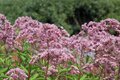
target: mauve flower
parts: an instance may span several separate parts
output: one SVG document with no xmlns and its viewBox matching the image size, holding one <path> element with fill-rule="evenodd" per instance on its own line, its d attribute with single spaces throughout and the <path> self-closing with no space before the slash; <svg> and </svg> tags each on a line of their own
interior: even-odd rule
<svg viewBox="0 0 120 80">
<path fill-rule="evenodd" d="M 18 68 L 13 68 L 15 69 L 10 69 L 6 74 L 9 76 L 14 80 L 19 80 L 17 79 L 22 80 L 27 80 L 27 76 L 28 77 L 22 69 Z"/>
<path fill-rule="evenodd" d="M 40 60 L 43 59 L 50 62 L 48 64 L 52 65 L 49 69 L 48 73 L 49 75 L 54 74 L 51 72 L 57 72 L 56 70 L 56 66 L 60 64 L 66 64 L 70 61 L 75 62 L 77 61 L 78 64 L 82 63 L 82 59 L 84 62 L 84 56 L 90 56 L 94 58 L 93 63 L 89 64 L 87 68 L 87 70 L 92 71 L 90 72 L 94 73 L 94 69 L 98 71 L 98 67 L 102 64 L 107 73 L 111 73 L 109 75 L 104 77 L 109 77 L 114 76 L 113 74 L 115 73 L 114 68 L 119 65 L 118 64 L 120 59 L 120 22 L 114 19 L 110 19 L 110 18 L 103 20 L 99 22 L 95 22 L 91 21 L 82 25 L 82 29 L 79 34 L 78 34 L 71 36 L 69 34 L 64 28 L 57 28 L 59 27 L 53 24 L 43 23 L 42 23 L 36 20 L 34 20 L 30 17 L 24 16 L 26 17 L 19 17 L 15 22 L 13 26 L 11 24 L 6 18 L 4 15 L 0 14 L 0 41 L 4 42 L 4 44 L 7 48 L 8 49 L 12 49 L 17 48 L 24 51 L 23 46 L 24 42 L 28 42 L 30 45 L 31 53 L 32 51 L 34 56 L 33 56 L 30 62 L 30 64 L 34 64 Z M 15 79 L 18 78 L 21 80 L 25 80 L 27 77 L 23 71 L 18 68 L 14 68 L 16 69 L 11 69 L 7 74 L 11 76 L 11 77 Z M 76 73 L 76 67 L 71 67 L 75 70 L 71 71 L 73 74 Z M 18 70 L 19 74 L 19 75 L 14 72 Z M 18 76 L 21 75 L 21 77 Z M 85 65 L 87 64 L 82 64 Z"/>
<path fill-rule="evenodd" d="M 33 57 L 30 62 L 30 64 L 34 64 L 36 62 L 41 59 L 48 60 L 49 59 L 50 64 L 55 65 L 59 64 L 63 64 L 65 61 L 65 63 L 70 61 L 75 62 L 75 58 L 74 57 L 68 49 L 64 48 L 59 49 L 55 48 L 51 49 L 44 49 L 46 50 L 42 52 L 37 55 L 33 56 Z"/>
<path fill-rule="evenodd" d="M 59 29 L 56 25 L 52 24 L 48 24 L 48 23 L 43 24 L 39 22 L 28 17 L 20 17 L 22 18 L 18 18 L 15 23 L 14 26 L 17 30 L 17 28 L 19 29 L 20 27 L 20 29 L 17 34 L 19 35 L 16 35 L 15 42 L 18 42 L 16 43 L 21 44 L 21 48 L 24 41 L 26 41 L 31 44 L 35 44 L 33 45 L 38 47 L 35 48 L 40 51 L 42 49 L 47 49 L 49 47 L 61 47 L 63 46 L 59 43 L 61 38 L 64 36 L 66 36 L 69 34 L 63 29 Z"/>
<path fill-rule="evenodd" d="M 103 65 L 104 68 L 106 72 L 104 73 L 108 73 L 108 76 L 105 77 L 109 77 L 112 76 L 110 74 L 114 74 L 114 75 L 112 75 L 113 77 L 116 74 L 113 73 L 115 73 L 114 69 L 115 67 L 119 67 L 118 64 L 118 62 L 120 58 L 119 59 L 120 55 L 120 46 L 117 45 L 120 45 L 120 22 L 114 19 L 104 19 L 106 20 L 102 20 L 101 22 L 94 22 L 86 23 L 83 25 L 82 26 L 83 31 L 86 33 L 86 37 L 88 37 L 87 39 L 91 41 L 92 42 L 91 47 L 92 49 L 91 50 L 95 51 L 96 55 L 95 53 L 95 59 L 93 64 L 94 66 L 90 66 L 94 68 L 96 64 L 97 65 L 99 65 L 97 66 Z"/>
<path fill-rule="evenodd" d="M 20 18 L 16 19 L 14 26 L 15 27 L 21 29 L 23 29 L 27 27 L 25 26 L 24 25 L 31 20 L 33 19 L 30 17 L 24 16 L 22 17 L 18 17 Z"/>
<path fill-rule="evenodd" d="M 13 28 L 11 24 L 6 18 L 4 15 L 0 14 L 0 40 L 4 42 L 4 44 L 7 44 L 8 48 L 13 48 L 14 42 L 14 38 L 13 40 L 14 36 L 14 32 Z"/>
</svg>

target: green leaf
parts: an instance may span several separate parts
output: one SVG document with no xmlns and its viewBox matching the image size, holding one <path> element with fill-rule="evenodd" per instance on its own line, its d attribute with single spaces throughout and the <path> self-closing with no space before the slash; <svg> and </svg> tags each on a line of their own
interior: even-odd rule
<svg viewBox="0 0 120 80">
<path fill-rule="evenodd" d="M 21 67 L 27 74 L 28 72 L 28 71 L 22 64 Z"/>
<path fill-rule="evenodd" d="M 7 71 L 8 68 L 5 68 L 0 70 L 0 74 L 1 74 Z"/>
<path fill-rule="evenodd" d="M 23 56 L 21 56 L 22 60 L 25 61 L 27 59 Z"/>
<path fill-rule="evenodd" d="M 83 75 L 80 79 L 81 80 L 85 80 L 85 79 L 87 75 Z"/>
<path fill-rule="evenodd" d="M 69 76 L 66 76 L 68 79 L 73 80 L 73 76 L 67 75 Z"/>
<path fill-rule="evenodd" d="M 62 72 L 66 72 L 70 70 L 70 68 L 64 68 L 66 69 L 62 69 L 61 68 L 60 73 Z"/>
<path fill-rule="evenodd" d="M 33 75 L 30 79 L 31 80 L 36 80 L 36 79 L 38 76 L 38 74 Z"/>
<path fill-rule="evenodd" d="M 0 78 L 8 78 L 10 77 L 3 74 L 0 74 Z"/>
<path fill-rule="evenodd" d="M 4 61 L 1 57 L 0 59 L 0 63 L 3 63 Z"/>
</svg>

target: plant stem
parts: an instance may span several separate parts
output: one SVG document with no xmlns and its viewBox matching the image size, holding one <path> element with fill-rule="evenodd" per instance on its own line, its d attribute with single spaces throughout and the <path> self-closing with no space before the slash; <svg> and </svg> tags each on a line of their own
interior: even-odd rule
<svg viewBox="0 0 120 80">
<path fill-rule="evenodd" d="M 47 80 L 48 74 L 47 76 L 49 65 L 49 51 L 48 54 L 48 60 L 47 58 L 48 62 L 47 60 L 47 66 L 45 74 L 45 80 Z"/>
<path fill-rule="evenodd" d="M 29 63 L 28 75 L 28 80 L 30 80 L 31 74 L 31 65 Z"/>
</svg>

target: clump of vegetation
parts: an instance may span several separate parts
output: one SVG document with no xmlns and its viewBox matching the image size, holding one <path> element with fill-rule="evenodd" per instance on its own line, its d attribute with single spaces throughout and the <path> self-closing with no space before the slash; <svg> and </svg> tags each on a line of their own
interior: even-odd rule
<svg viewBox="0 0 120 80">
<path fill-rule="evenodd" d="M 89 79 L 94 80 L 98 80 L 119 79 L 120 71 L 120 39 L 120 22 L 114 19 L 106 19 L 99 22 L 92 22 L 86 23 L 82 25 L 82 29 L 78 34 L 70 36 L 70 35 L 64 28 L 60 28 L 53 24 L 43 23 L 26 16 L 20 17 L 17 19 L 13 25 L 8 21 L 4 15 L 0 14 L 0 68 L 0 79 L 7 80 L 68 80 L 66 79 L 73 80 L 85 80 Z M 117 32 L 117 35 L 113 35 L 115 34 L 110 32 L 111 28 L 114 32 Z"/>
</svg>

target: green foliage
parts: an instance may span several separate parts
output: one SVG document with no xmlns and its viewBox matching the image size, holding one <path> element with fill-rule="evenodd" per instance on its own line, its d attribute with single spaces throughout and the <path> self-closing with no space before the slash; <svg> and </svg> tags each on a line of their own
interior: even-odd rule
<svg viewBox="0 0 120 80">
<path fill-rule="evenodd" d="M 0 53 L 0 66 L 1 64 L 0 69 L 0 80 L 6 78 L 8 78 L 11 80 L 10 77 L 7 76 L 6 73 L 6 72 L 12 68 L 14 68 L 18 67 L 23 70 L 24 70 L 27 75 L 30 73 L 31 76 L 29 80 L 45 80 L 44 76 L 45 72 L 40 66 L 43 65 L 47 64 L 45 62 L 41 60 L 40 64 L 36 65 L 31 65 L 29 64 L 31 56 L 33 55 L 29 50 L 30 46 L 26 41 L 23 45 L 24 51 L 21 52 L 18 48 L 17 52 L 15 54 L 13 53 L 14 54 L 9 54 L 9 57 L 8 54 L 2 53 Z M 87 74 L 87 73 L 83 75 L 73 74 L 74 75 L 69 74 L 69 72 L 71 68 L 64 68 L 61 66 L 58 67 L 58 72 L 57 76 L 50 76 L 46 79 L 49 80 L 62 80 L 66 78 L 66 79 L 73 80 L 78 80 L 80 77 L 80 80 L 100 80 L 99 77 L 91 74 Z M 15 56 L 20 57 L 18 58 L 22 61 L 14 61 L 16 60 L 12 57 Z"/>
<path fill-rule="evenodd" d="M 120 15 L 119 17 L 120 11 L 120 0 L 0 0 L 0 13 L 1 13 L 5 14 L 10 21 L 10 22 L 14 22 L 18 16 L 30 16 L 34 19 L 36 19 L 42 22 L 54 23 L 55 24 L 59 26 L 63 26 L 68 32 L 72 34 L 77 33 L 79 30 L 81 26 L 79 26 L 85 22 L 89 22 L 90 20 L 99 21 L 102 19 L 110 17 L 110 18 L 114 18 L 120 20 Z M 31 73 L 31 77 L 30 80 L 44 80 L 44 75 L 45 73 L 39 66 L 29 65 L 28 64 L 31 58 L 32 54 L 29 50 L 30 45 L 26 43 L 24 43 L 24 50 L 25 51 L 21 52 L 19 50 L 15 53 L 9 55 L 6 53 L 4 45 L 3 46 L 1 42 L 0 47 L 0 79 L 6 78 L 9 77 L 4 74 L 11 68 L 19 67 L 24 70 L 27 74 Z M 55 77 L 48 77 L 48 80 L 59 80 L 60 77 L 64 77 L 70 80 L 78 80 L 79 76 L 79 75 L 70 75 L 65 73 L 68 72 L 69 72 L 69 68 L 65 69 L 61 68 L 59 70 L 59 75 Z M 83 74 L 85 75 L 80 75 L 80 79 L 81 80 L 100 80 L 99 77 L 91 74 Z M 13 60 L 12 56 L 18 56 L 21 61 L 20 62 Z M 115 35 L 118 33 L 110 29 L 110 33 L 114 35 Z M 38 65 L 43 65 L 47 63 L 44 61 L 40 61 L 40 64 Z M 86 57 L 86 62 L 91 61 L 89 57 L 87 59 Z"/>
</svg>

